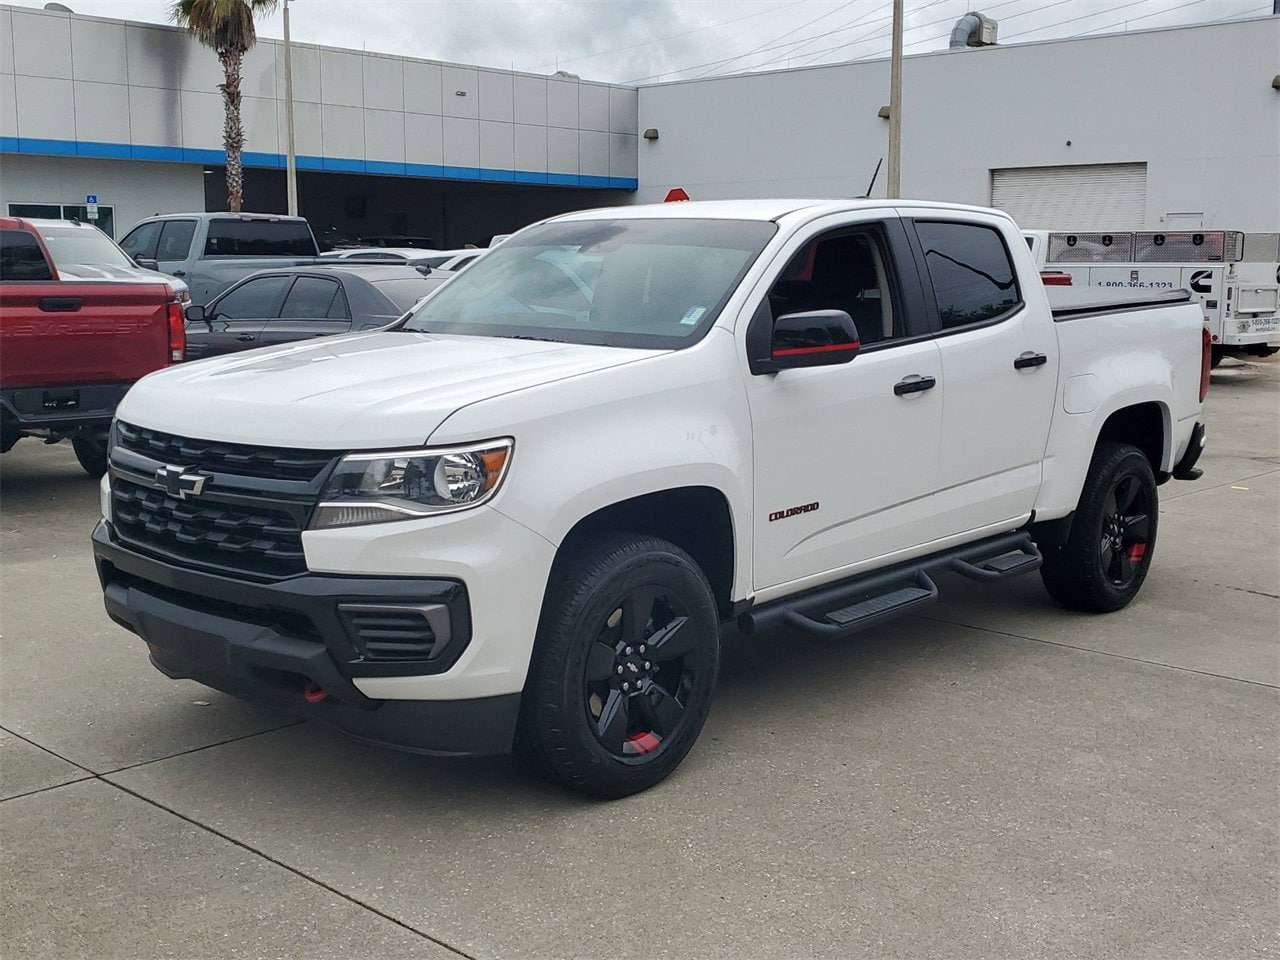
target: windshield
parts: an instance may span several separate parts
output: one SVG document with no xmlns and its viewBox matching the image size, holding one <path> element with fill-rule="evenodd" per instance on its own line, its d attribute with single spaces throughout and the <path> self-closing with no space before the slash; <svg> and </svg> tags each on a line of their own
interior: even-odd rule
<svg viewBox="0 0 1280 960">
<path fill-rule="evenodd" d="M 677 348 L 695 342 L 712 324 L 735 287 L 776 230 L 774 223 L 753 221 L 661 219 L 657 220 L 619 219 L 553 223 L 531 228 L 487 253 L 411 313 L 397 329 L 411 331 L 523 338 L 615 346 Z"/>
<path fill-rule="evenodd" d="M 96 227 L 69 227 L 40 227 L 40 234 L 57 269 L 62 272 L 78 266 L 103 267 L 134 267 L 133 262 L 115 243 Z"/>
</svg>

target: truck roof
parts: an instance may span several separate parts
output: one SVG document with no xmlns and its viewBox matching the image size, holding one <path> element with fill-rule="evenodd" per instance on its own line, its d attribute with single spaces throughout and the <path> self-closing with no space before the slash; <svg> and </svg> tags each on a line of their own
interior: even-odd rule
<svg viewBox="0 0 1280 960">
<path fill-rule="evenodd" d="M 24 226 L 38 231 L 47 228 L 70 228 L 99 229 L 91 223 L 66 219 L 44 218 L 0 218 L 0 227 L 7 229 L 20 229 Z"/>
<path fill-rule="evenodd" d="M 883 208 L 939 210 L 973 213 L 1008 215 L 985 207 L 932 201 L 852 198 L 775 198 L 769 199 L 716 200 L 649 204 L 587 210 L 565 214 L 551 219 L 557 222 L 594 219 L 682 218 L 773 221 L 794 213 L 814 215 Z"/>
<path fill-rule="evenodd" d="M 259 213 L 243 212 L 239 213 L 225 212 L 175 212 L 171 213 L 156 214 L 145 218 L 137 222 L 144 222 L 152 220 L 182 218 L 208 220 L 232 219 L 237 220 L 261 220 L 307 222 L 304 217 L 272 213 Z"/>
</svg>

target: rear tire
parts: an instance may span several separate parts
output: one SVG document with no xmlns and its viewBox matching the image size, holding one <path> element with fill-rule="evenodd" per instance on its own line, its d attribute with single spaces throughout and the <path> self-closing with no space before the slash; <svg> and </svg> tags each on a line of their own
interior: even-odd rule
<svg viewBox="0 0 1280 960">
<path fill-rule="evenodd" d="M 1066 543 L 1046 550 L 1040 576 L 1052 598 L 1069 607 L 1090 612 L 1113 612 L 1126 606 L 1136 595 L 1148 572 L 1155 548 L 1158 516 L 1157 488 L 1151 466 L 1142 450 L 1126 443 L 1102 442 L 1095 451 Z"/>
<path fill-rule="evenodd" d="M 1211 349 L 1211 353 L 1210 364 L 1212 369 L 1216 369 L 1221 363 L 1225 355 L 1225 351 L 1221 347 L 1213 346 Z"/>
<path fill-rule="evenodd" d="M 104 435 L 80 435 L 72 438 L 72 444 L 77 460 L 88 475 L 98 479 L 106 473 L 108 464 L 108 438 Z"/>
<path fill-rule="evenodd" d="M 651 537 L 618 534 L 590 541 L 556 564 L 545 596 L 515 740 L 515 752 L 540 776 L 573 790 L 608 800 L 651 788 L 671 773 L 689 752 L 707 717 L 719 667 L 719 623 L 714 596 L 703 572 L 686 552 L 671 543 Z"/>
</svg>

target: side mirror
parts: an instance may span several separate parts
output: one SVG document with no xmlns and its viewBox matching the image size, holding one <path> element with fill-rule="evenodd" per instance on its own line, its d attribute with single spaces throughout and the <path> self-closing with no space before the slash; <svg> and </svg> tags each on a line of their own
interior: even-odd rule
<svg viewBox="0 0 1280 960">
<path fill-rule="evenodd" d="M 773 324 L 768 357 L 751 360 L 752 373 L 768 373 L 788 369 L 843 364 L 849 362 L 857 355 L 861 345 L 855 323 L 846 312 L 839 310 L 818 310 L 788 314 L 778 317 Z"/>
<path fill-rule="evenodd" d="M 159 271 L 158 261 L 156 259 L 150 258 L 139 257 L 135 258 L 135 262 L 139 268 L 155 271 Z"/>
<path fill-rule="evenodd" d="M 185 318 L 187 322 L 203 322 L 207 320 L 206 316 L 205 305 L 190 304 L 185 309 Z"/>
</svg>

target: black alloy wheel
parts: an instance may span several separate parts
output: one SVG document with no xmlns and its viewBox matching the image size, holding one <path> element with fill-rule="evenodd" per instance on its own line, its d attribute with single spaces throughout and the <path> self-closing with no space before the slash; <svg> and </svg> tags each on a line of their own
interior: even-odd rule
<svg viewBox="0 0 1280 960">
<path fill-rule="evenodd" d="M 1145 454 L 1133 445 L 1107 441 L 1097 445 L 1065 543 L 1044 547 L 1041 577 L 1050 595 L 1066 606 L 1093 612 L 1111 612 L 1123 608 L 1137 595 L 1151 565 L 1156 539 L 1158 515 L 1158 495 L 1152 467 Z"/>
<path fill-rule="evenodd" d="M 626 760 L 646 756 L 658 750 L 679 730 L 696 683 L 697 658 L 691 656 L 695 628 L 690 626 L 687 608 L 678 595 L 658 585 L 644 584 L 626 594 L 604 620 L 586 659 L 583 684 L 588 720 L 599 743 L 614 756 Z"/>
<path fill-rule="evenodd" d="M 1125 474 L 1116 481 L 1106 499 L 1099 548 L 1101 566 L 1106 577 L 1112 584 L 1123 588 L 1131 584 L 1146 555 L 1151 525 L 1152 505 L 1145 489 L 1139 478 L 1132 474 Z"/>
<path fill-rule="evenodd" d="M 711 589 L 699 565 L 681 548 L 658 538 L 618 533 L 563 545 L 548 584 L 521 706 L 514 749 L 538 775 L 576 791 L 602 798 L 619 798 L 652 787 L 673 771 L 691 749 L 708 714 L 719 666 L 719 615 Z"/>
</svg>

